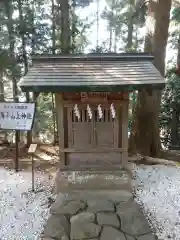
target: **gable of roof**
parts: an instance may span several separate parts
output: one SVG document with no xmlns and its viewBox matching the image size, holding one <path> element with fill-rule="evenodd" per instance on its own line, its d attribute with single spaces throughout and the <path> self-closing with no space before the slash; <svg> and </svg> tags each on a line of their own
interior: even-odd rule
<svg viewBox="0 0 180 240">
<path fill-rule="evenodd" d="M 146 54 L 124 54 L 100 54 L 77 55 L 41 56 L 35 56 L 32 62 L 33 64 L 24 78 L 22 78 L 19 84 L 23 91 L 40 92 L 53 92 L 90 91 L 115 91 L 124 90 L 129 91 L 145 87 L 162 88 L 166 82 L 152 62 L 154 57 Z"/>
</svg>

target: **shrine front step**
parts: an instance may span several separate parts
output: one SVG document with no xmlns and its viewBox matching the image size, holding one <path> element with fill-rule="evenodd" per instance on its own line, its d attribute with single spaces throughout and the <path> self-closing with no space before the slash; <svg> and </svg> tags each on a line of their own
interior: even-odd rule
<svg viewBox="0 0 180 240">
<path fill-rule="evenodd" d="M 132 188 L 131 179 L 130 175 L 128 174 L 126 170 L 110 171 L 112 170 L 106 171 L 82 171 L 65 171 L 59 170 L 56 175 L 55 182 L 54 191 L 57 193 L 62 192 L 66 192 L 80 190 L 125 190 L 131 192 L 132 192 Z"/>
<path fill-rule="evenodd" d="M 61 172 L 71 172 L 69 171 L 78 172 L 83 172 L 100 173 L 110 173 L 115 171 L 116 172 L 124 170 L 127 172 L 131 179 L 133 175 L 133 171 L 135 168 L 135 164 L 128 162 L 124 165 L 120 164 L 100 164 L 92 165 L 94 164 L 87 165 L 89 164 L 73 165 L 65 165 L 62 167 L 60 167 Z"/>
</svg>

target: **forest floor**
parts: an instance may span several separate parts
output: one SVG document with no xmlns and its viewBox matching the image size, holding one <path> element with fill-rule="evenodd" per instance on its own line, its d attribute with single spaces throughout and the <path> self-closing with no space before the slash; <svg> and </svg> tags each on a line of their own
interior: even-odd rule
<svg viewBox="0 0 180 240">
<path fill-rule="evenodd" d="M 43 145 L 38 145 L 38 147 L 35 154 L 34 155 L 35 164 L 35 168 L 38 172 L 40 170 L 48 173 L 53 173 L 57 170 L 59 162 L 58 147 L 50 145 L 42 144 Z M 9 145 L 7 146 L 0 146 L 0 166 L 4 166 L 9 168 L 12 169 L 14 168 L 14 163 L 16 155 L 16 152 L 15 145 Z M 19 166 L 20 170 L 23 170 L 30 171 L 31 169 L 32 160 L 30 155 L 28 154 L 28 150 L 24 145 L 20 144 L 19 147 Z"/>
</svg>

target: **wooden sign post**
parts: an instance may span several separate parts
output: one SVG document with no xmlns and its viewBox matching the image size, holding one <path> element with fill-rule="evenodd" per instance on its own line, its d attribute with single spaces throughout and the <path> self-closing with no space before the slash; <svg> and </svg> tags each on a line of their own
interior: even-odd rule
<svg viewBox="0 0 180 240">
<path fill-rule="evenodd" d="M 28 152 L 31 156 L 32 160 L 32 191 L 34 192 L 35 191 L 35 187 L 34 174 L 34 153 L 35 153 L 37 148 L 37 144 L 31 144 L 28 150 Z"/>
<path fill-rule="evenodd" d="M 15 138 L 16 146 L 16 154 L 14 163 L 16 172 L 18 172 L 19 168 L 19 147 L 20 135 L 20 131 L 31 131 L 33 125 L 35 112 L 35 103 L 7 102 L 0 102 L 0 129 L 7 130 L 15 130 L 16 134 L 16 140 Z"/>
</svg>

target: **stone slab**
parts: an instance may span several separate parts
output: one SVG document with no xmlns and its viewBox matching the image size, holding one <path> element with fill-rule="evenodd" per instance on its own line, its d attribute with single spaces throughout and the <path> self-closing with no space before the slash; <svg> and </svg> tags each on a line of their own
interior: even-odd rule
<svg viewBox="0 0 180 240">
<path fill-rule="evenodd" d="M 114 228 L 107 226 L 105 226 L 102 231 L 100 238 L 100 240 L 126 240 L 125 235 L 121 232 Z"/>
<path fill-rule="evenodd" d="M 95 213 L 100 212 L 114 212 L 115 210 L 115 206 L 112 201 L 106 200 L 101 200 L 95 199 L 97 200 L 91 200 L 87 201 L 87 205 L 88 205 L 87 211 Z"/>
<path fill-rule="evenodd" d="M 125 233 L 126 239 L 127 240 L 137 240 L 135 238 L 126 234 Z"/>
<path fill-rule="evenodd" d="M 79 224 L 73 223 L 71 225 L 71 232 L 70 234 L 71 240 L 82 240 L 86 239 L 97 238 L 99 236 L 101 229 L 101 227 L 93 223 L 83 223 Z"/>
<path fill-rule="evenodd" d="M 60 202 L 56 201 L 52 204 L 50 211 L 53 214 L 70 215 L 72 215 L 77 214 L 80 210 L 84 210 L 86 206 L 86 205 L 83 201 L 77 200 L 65 200 Z"/>
<path fill-rule="evenodd" d="M 55 215 L 51 215 L 47 222 L 47 223 L 44 230 L 44 238 L 53 238 L 62 239 L 63 236 L 68 236 L 70 229 L 69 222 L 68 222 L 66 217 L 64 216 Z"/>
<path fill-rule="evenodd" d="M 138 204 L 133 201 L 128 201 L 130 202 L 124 202 L 117 205 L 117 213 L 119 216 L 121 220 L 121 227 L 122 231 L 130 235 L 135 236 L 139 236 L 145 234 L 152 232 L 151 231 L 149 227 L 148 223 L 143 214 Z"/>
<path fill-rule="evenodd" d="M 99 225 L 107 225 L 117 228 L 121 227 L 120 226 L 120 222 L 118 218 L 116 213 L 106 213 L 102 212 L 104 213 L 98 213 L 97 216 L 97 221 Z"/>
<path fill-rule="evenodd" d="M 137 240 L 157 240 L 158 238 L 152 234 L 150 233 L 151 234 L 147 234 L 137 237 Z"/>
<path fill-rule="evenodd" d="M 90 212 L 84 212 L 80 213 L 76 215 L 71 217 L 70 222 L 72 224 L 78 224 L 86 222 L 94 222 L 95 220 L 95 214 Z"/>
</svg>

